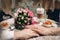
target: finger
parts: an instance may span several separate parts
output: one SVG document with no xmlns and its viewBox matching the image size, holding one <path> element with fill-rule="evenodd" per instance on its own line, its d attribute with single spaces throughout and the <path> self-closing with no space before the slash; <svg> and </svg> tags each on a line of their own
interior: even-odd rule
<svg viewBox="0 0 60 40">
<path fill-rule="evenodd" d="M 43 32 L 38 29 L 32 29 L 32 31 L 36 31 L 34 32 L 41 34 L 39 33 Z"/>
<path fill-rule="evenodd" d="M 44 31 L 37 29 L 32 29 L 32 31 L 34 31 L 40 35 L 42 36 L 47 34 L 44 33 Z"/>
<path fill-rule="evenodd" d="M 37 28 L 40 30 L 43 30 L 47 28 L 42 26 Z"/>
</svg>

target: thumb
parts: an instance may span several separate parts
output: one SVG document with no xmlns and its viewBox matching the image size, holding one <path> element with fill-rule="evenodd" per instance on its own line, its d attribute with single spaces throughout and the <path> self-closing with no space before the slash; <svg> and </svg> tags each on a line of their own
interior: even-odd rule
<svg viewBox="0 0 60 40">
<path fill-rule="evenodd" d="M 39 33 L 38 34 L 43 36 L 44 35 L 42 30 L 36 29 L 32 29 L 32 31 L 37 32 L 35 33 Z"/>
</svg>

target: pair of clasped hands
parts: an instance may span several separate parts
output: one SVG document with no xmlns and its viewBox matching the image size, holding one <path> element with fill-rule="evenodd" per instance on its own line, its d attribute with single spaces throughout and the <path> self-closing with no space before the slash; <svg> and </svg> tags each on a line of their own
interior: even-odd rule
<svg viewBox="0 0 60 40">
<path fill-rule="evenodd" d="M 15 30 L 14 35 L 15 39 L 27 39 L 28 38 L 42 36 L 40 35 L 47 36 L 54 35 L 55 31 L 52 30 L 56 30 L 52 28 L 48 28 L 40 26 L 37 24 L 33 24 L 35 25 L 30 25 L 25 27 L 25 29 L 21 30 L 17 30 L 19 31 Z"/>
</svg>

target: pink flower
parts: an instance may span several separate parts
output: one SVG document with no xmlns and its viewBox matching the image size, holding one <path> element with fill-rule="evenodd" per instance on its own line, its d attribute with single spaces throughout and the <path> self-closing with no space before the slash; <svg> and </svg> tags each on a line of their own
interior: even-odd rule
<svg viewBox="0 0 60 40">
<path fill-rule="evenodd" d="M 32 24 L 36 24 L 38 22 L 35 22 L 33 18 L 34 16 L 33 12 L 27 9 L 25 10 L 28 12 L 28 16 L 32 17 Z"/>
<path fill-rule="evenodd" d="M 34 16 L 32 11 L 31 11 L 27 9 L 25 10 L 28 12 L 28 16 L 34 17 L 32 16 Z"/>
<path fill-rule="evenodd" d="M 37 24 L 37 22 L 33 20 L 35 19 L 32 18 L 32 24 Z"/>
<path fill-rule="evenodd" d="M 18 17 L 16 16 L 20 13 L 22 13 L 22 11 L 27 13 L 28 11 L 28 16 L 32 17 L 32 24 L 36 24 L 36 23 L 33 18 L 34 17 L 33 12 L 27 9 L 25 9 L 19 8 L 15 14 L 16 15 L 14 15 L 16 19 Z"/>
</svg>

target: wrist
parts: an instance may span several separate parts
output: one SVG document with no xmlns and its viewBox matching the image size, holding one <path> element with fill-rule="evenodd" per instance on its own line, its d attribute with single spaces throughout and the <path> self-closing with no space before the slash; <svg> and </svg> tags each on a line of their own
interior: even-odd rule
<svg viewBox="0 0 60 40">
<path fill-rule="evenodd" d="M 59 33 L 60 33 L 60 28 L 51 28 L 51 32 L 55 35 Z"/>
</svg>

